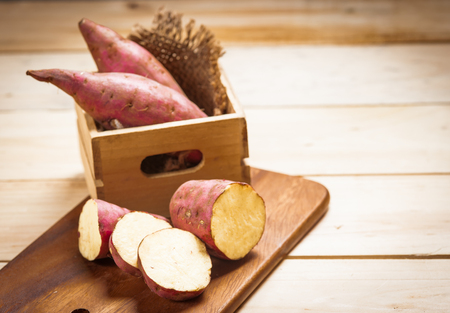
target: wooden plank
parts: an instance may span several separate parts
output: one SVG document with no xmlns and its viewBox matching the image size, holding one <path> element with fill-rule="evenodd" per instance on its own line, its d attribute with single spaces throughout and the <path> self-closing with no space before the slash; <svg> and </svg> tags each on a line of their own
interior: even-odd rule
<svg viewBox="0 0 450 313">
<path fill-rule="evenodd" d="M 378 0 L 374 1 L 350 0 L 336 2 L 323 0 L 313 2 L 305 0 L 263 1 L 172 1 L 168 3 L 163 1 L 90 1 L 67 1 L 59 2 L 37 1 L 6 2 L 0 3 L 0 28 L 7 30 L 0 34 L 0 51 L 53 50 L 82 49 L 84 44 L 77 28 L 78 21 L 85 16 L 110 27 L 123 34 L 128 34 L 134 23 L 141 23 L 145 26 L 149 26 L 157 9 L 164 6 L 168 9 L 183 13 L 187 19 L 193 18 L 200 24 L 207 25 L 221 42 L 254 43 L 330 43 L 334 44 L 404 42 L 448 42 L 450 38 L 450 23 L 448 17 L 450 6 L 446 0 L 423 1 L 419 0 Z"/>
<path fill-rule="evenodd" d="M 293 175 L 327 175 L 421 173 L 450 173 L 450 147 L 447 143 L 450 139 L 450 105 L 429 105 L 422 106 L 330 108 L 246 109 L 250 157 L 248 161 L 251 166 Z M 47 111 L 8 111 L 0 112 L 0 137 L 2 141 L 0 148 L 0 180 L 32 179 L 82 178 L 84 174 L 78 145 L 75 110 Z"/>
<path fill-rule="evenodd" d="M 5 262 L 0 262 L 0 270 L 5 266 L 6 266 L 7 263 Z"/>
<path fill-rule="evenodd" d="M 290 257 L 312 258 L 359 257 L 370 258 L 389 257 L 400 258 L 409 256 L 431 258 L 450 254 L 448 243 L 450 239 L 450 220 L 448 216 L 450 179 L 450 175 L 424 175 L 416 176 L 397 176 L 308 177 L 327 187 L 331 195 L 330 209 L 328 213 L 290 254 Z M 0 260 L 9 260 L 30 244 L 33 239 L 58 220 L 62 213 L 61 209 L 69 202 L 74 204 L 87 194 L 87 189 L 83 180 L 69 181 L 57 182 L 0 182 L 0 205 L 3 217 L 12 217 L 0 221 L 0 238 L 15 238 L 0 242 Z M 32 195 L 24 199 L 23 193 Z"/>
<path fill-rule="evenodd" d="M 361 105 L 424 104 L 440 102 L 450 103 L 450 63 L 447 58 L 450 53 L 450 44 L 430 45 L 355 46 L 271 46 L 243 47 L 228 45 L 224 47 L 226 53 L 221 59 L 225 74 L 243 107 L 258 106 Z M 78 70 L 95 70 L 96 67 L 87 49 L 83 52 L 51 53 L 10 53 L 0 54 L 0 67 L 5 74 L 0 77 L 0 110 L 25 109 L 65 109 L 74 107 L 72 98 L 52 85 L 39 82 L 30 77 L 25 76 L 25 72 L 30 69 L 59 68 Z"/>
<path fill-rule="evenodd" d="M 450 175 L 422 175 L 418 176 L 405 175 L 401 176 L 372 176 L 308 177 L 327 187 L 331 195 L 331 199 L 328 213 L 303 241 L 291 252 L 290 257 L 355 257 L 378 258 L 384 256 L 398 258 L 411 256 L 416 257 L 432 258 L 450 254 L 450 216 L 449 212 L 450 202 L 448 195 L 450 188 Z"/>
<path fill-rule="evenodd" d="M 78 146 L 78 137 L 76 125 L 76 115 L 74 109 L 70 110 L 1 111 L 0 116 L 0 136 L 2 144 L 0 146 L 0 180 L 65 179 L 80 179 L 84 178 L 82 163 Z"/>
<path fill-rule="evenodd" d="M 450 44 L 419 45 L 359 46 L 253 46 L 249 47 L 225 46 L 226 52 L 221 61 L 238 98 L 246 109 L 250 106 L 341 105 L 384 105 L 414 103 L 450 102 L 450 91 L 447 87 L 450 83 L 450 63 L 448 59 L 450 52 Z"/>
<path fill-rule="evenodd" d="M 61 218 L 73 207 L 88 195 L 85 180 L 79 180 L 29 181 L 0 181 L 0 211 L 2 217 L 0 221 L 0 261 L 9 261 L 29 245 L 40 235 Z"/>
<path fill-rule="evenodd" d="M 450 105 L 430 105 L 425 106 L 372 107 L 306 108 L 266 109 L 246 108 L 246 114 L 249 134 L 250 166 L 285 173 L 301 175 L 397 174 L 440 173 L 450 173 Z"/>
<path fill-rule="evenodd" d="M 450 299 L 448 295 L 450 291 L 450 260 L 285 260 L 277 268 L 240 308 L 237 312 L 243 313 L 248 312 L 297 312 L 302 311 L 325 312 L 394 312 L 402 310 L 410 312 L 447 312 L 450 305 Z"/>
<path fill-rule="evenodd" d="M 100 311 L 107 312 L 142 312 L 151 308 L 153 312 L 234 312 L 237 308 L 320 218 L 326 212 L 329 198 L 327 190 L 322 185 L 301 178 L 252 169 L 252 181 L 255 189 L 266 201 L 266 224 L 263 236 L 259 242 L 246 257 L 234 262 L 212 258 L 211 282 L 202 295 L 189 301 L 178 302 L 160 298 L 146 287 L 142 278 L 133 277 L 119 269 L 110 258 L 91 262 L 83 258 L 78 251 L 77 231 L 78 219 L 84 200 L 15 258 L 0 273 L 0 292 L 0 304 L 3 310 L 9 312 L 17 310 L 39 312 L 47 312 L 49 307 L 58 312 L 69 312 L 82 307 L 92 312 Z"/>
<path fill-rule="evenodd" d="M 68 69 L 84 71 L 96 71 L 96 65 L 86 48 L 86 52 L 56 53 L 10 53 L 0 54 L 0 66 L 3 74 L 0 78 L 0 110 L 43 109 L 72 109 L 74 104 L 73 99 L 65 93 L 52 85 L 39 82 L 31 77 L 26 75 L 26 70 L 32 70 L 56 68 Z"/>
</svg>

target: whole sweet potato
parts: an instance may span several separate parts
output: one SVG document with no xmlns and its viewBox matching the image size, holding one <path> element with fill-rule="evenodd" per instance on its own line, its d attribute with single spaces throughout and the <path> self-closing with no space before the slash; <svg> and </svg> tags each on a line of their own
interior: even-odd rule
<svg viewBox="0 0 450 313">
<path fill-rule="evenodd" d="M 71 95 L 82 108 L 106 129 L 113 129 L 157 124 L 167 122 L 206 117 L 205 113 L 186 97 L 180 93 L 155 81 L 136 74 L 114 73 L 95 73 L 58 69 L 49 69 L 45 70 L 28 70 L 27 74 L 40 81 L 49 82 Z"/>
<path fill-rule="evenodd" d="M 174 227 L 192 232 L 206 244 L 211 255 L 224 259 L 233 260 L 241 259 L 251 251 L 261 238 L 265 227 L 265 205 L 264 201 L 249 184 L 224 180 L 192 180 L 184 183 L 178 188 L 172 197 L 169 205 L 171 220 Z"/>
<path fill-rule="evenodd" d="M 79 219 L 78 230 L 79 237 L 78 242 L 79 250 L 83 257 L 91 261 L 97 259 L 104 258 L 109 256 L 109 239 L 119 218 L 130 212 L 129 210 L 99 199 L 90 199 L 85 204 L 82 209 Z"/>
<path fill-rule="evenodd" d="M 119 34 L 111 29 L 84 18 L 79 23 L 79 28 L 82 34 L 96 64 L 99 72 L 120 72 L 137 74 L 154 80 L 183 94 L 183 91 L 167 69 L 146 49 L 133 41 L 124 38 Z"/>
</svg>

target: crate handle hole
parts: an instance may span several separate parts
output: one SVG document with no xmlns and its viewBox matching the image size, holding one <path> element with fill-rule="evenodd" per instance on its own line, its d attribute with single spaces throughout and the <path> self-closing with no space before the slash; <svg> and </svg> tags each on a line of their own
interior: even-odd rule
<svg viewBox="0 0 450 313">
<path fill-rule="evenodd" d="M 186 150 L 182 151 L 179 151 L 149 156 L 145 157 L 141 163 L 140 168 L 145 175 L 150 176 L 167 173 L 172 173 L 186 170 L 201 166 L 204 162 L 203 161 L 203 153 L 199 150 Z"/>
<path fill-rule="evenodd" d="M 78 308 L 80 309 L 76 309 L 71 312 L 72 313 L 89 313 L 89 310 L 82 308 Z"/>
</svg>

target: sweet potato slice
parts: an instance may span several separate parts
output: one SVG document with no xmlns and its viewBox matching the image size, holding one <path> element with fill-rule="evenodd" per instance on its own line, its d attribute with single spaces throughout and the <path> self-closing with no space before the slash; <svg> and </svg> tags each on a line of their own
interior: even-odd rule
<svg viewBox="0 0 450 313">
<path fill-rule="evenodd" d="M 264 201 L 249 184 L 224 180 L 191 180 L 180 186 L 174 194 L 170 203 L 170 215 L 174 227 L 180 228 L 191 232 L 205 242 L 211 255 L 224 259 L 235 260 L 240 259 L 247 255 L 259 241 L 264 231 L 266 217 Z"/>
<path fill-rule="evenodd" d="M 167 219 L 158 215 L 152 214 L 145 212 L 133 211 L 123 216 L 117 223 L 112 234 L 111 234 L 109 246 L 111 254 L 117 266 L 124 271 L 135 276 L 141 276 L 137 261 L 137 249 L 142 239 L 147 235 L 159 230 L 172 227 Z"/>
<path fill-rule="evenodd" d="M 83 257 L 91 261 L 97 259 L 104 258 L 109 256 L 109 238 L 119 218 L 130 212 L 129 210 L 99 199 L 89 199 L 83 207 L 80 215 L 78 229 L 79 236 L 78 243 L 80 252 Z"/>
<path fill-rule="evenodd" d="M 203 292 L 210 282 L 212 263 L 204 243 L 191 233 L 186 231 L 174 228 L 170 228 L 155 232 L 145 237 L 139 246 L 138 251 L 138 263 L 146 283 L 153 292 L 160 296 L 171 300 L 180 301 L 187 300 L 198 296 Z"/>
</svg>

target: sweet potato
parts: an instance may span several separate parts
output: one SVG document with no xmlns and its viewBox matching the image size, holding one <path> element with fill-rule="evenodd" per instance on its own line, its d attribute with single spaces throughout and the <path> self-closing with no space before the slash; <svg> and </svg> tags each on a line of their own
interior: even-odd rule
<svg viewBox="0 0 450 313">
<path fill-rule="evenodd" d="M 111 29 L 85 18 L 79 22 L 79 28 L 82 34 L 96 64 L 99 72 L 113 72 L 134 73 L 154 80 L 183 94 L 183 91 L 167 69 L 146 49 L 133 41 L 127 39 Z"/>
<path fill-rule="evenodd" d="M 119 127 L 130 127 L 157 124 L 167 122 L 206 117 L 206 114 L 187 98 L 181 94 L 152 80 L 136 74 L 114 73 L 94 73 L 57 69 L 27 71 L 27 74 L 40 81 L 51 83 L 73 97 L 76 102 L 91 116 L 106 129 L 115 129 Z"/>
<path fill-rule="evenodd" d="M 109 247 L 112 256 L 117 266 L 123 271 L 138 277 L 142 276 L 138 266 L 137 250 L 140 242 L 147 235 L 159 230 L 172 227 L 168 220 L 161 216 L 145 212 L 133 211 L 123 216 L 117 223 L 110 237 Z"/>
<path fill-rule="evenodd" d="M 241 259 L 248 254 L 259 241 L 264 231 L 265 223 L 265 205 L 264 201 L 249 184 L 224 180 L 192 180 L 186 182 L 179 187 L 173 195 L 170 202 L 170 214 L 172 223 L 174 227 L 190 231 L 202 240 L 206 245 L 211 255 L 224 259 L 231 260 Z"/>
<path fill-rule="evenodd" d="M 201 151 L 199 150 L 190 150 L 188 151 L 183 151 L 179 152 L 178 156 L 177 156 L 180 163 L 187 164 L 197 165 L 202 161 L 203 157 L 203 155 Z"/>
<path fill-rule="evenodd" d="M 160 296 L 171 300 L 180 301 L 187 300 L 200 295 L 210 283 L 212 263 L 206 249 L 205 244 L 194 235 L 189 232 L 174 228 L 160 230 L 145 237 L 140 244 L 138 250 L 138 264 L 147 285 L 153 292 Z"/>
<path fill-rule="evenodd" d="M 79 250 L 83 257 L 91 261 L 97 259 L 104 258 L 109 256 L 109 238 L 119 218 L 130 212 L 128 209 L 97 199 L 90 199 L 85 204 L 82 209 L 79 219 L 78 232 L 79 236 L 78 240 Z"/>
</svg>

